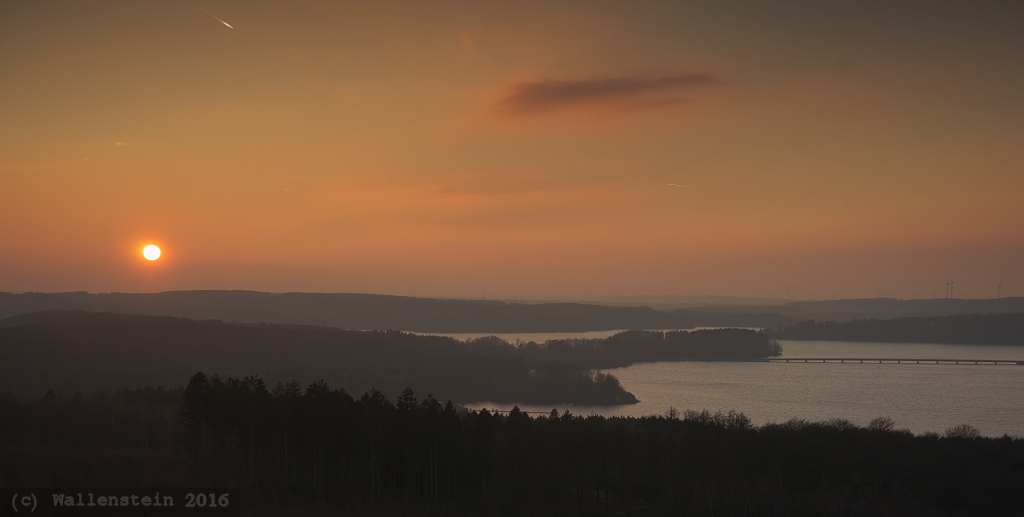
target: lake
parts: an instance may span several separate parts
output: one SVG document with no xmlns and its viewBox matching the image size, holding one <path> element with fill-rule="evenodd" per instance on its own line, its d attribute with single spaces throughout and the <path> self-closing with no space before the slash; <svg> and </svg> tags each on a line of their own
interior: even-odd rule
<svg viewBox="0 0 1024 517">
<path fill-rule="evenodd" d="M 906 428 L 916 433 L 939 432 L 964 422 L 973 425 L 987 436 L 1024 436 L 1024 366 L 959 365 L 714 362 L 657 362 L 607 370 L 641 401 L 636 405 L 603 407 L 581 406 L 556 406 L 560 412 L 567 409 L 576 414 L 598 414 L 608 416 L 639 416 L 666 413 L 670 408 L 743 412 L 757 424 L 800 418 L 815 421 L 841 417 L 863 426 L 876 416 L 890 416 L 899 428 Z M 1024 360 L 1024 347 L 969 345 L 840 342 L 822 341 L 780 341 L 784 357 L 842 357 Z M 617 331 L 578 333 L 498 334 L 510 342 L 578 337 L 605 338 Z M 512 406 L 482 402 L 468 407 L 508 410 Z M 524 411 L 550 411 L 552 407 L 520 406 Z M 457 338 L 476 337 L 480 334 L 447 334 Z"/>
</svg>

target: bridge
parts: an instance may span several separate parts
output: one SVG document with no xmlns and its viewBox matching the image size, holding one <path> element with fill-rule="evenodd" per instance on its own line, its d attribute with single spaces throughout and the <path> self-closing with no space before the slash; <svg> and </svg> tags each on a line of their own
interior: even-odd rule
<svg viewBox="0 0 1024 517">
<path fill-rule="evenodd" d="M 802 357 L 773 357 L 765 359 L 767 362 L 784 363 L 845 363 L 868 364 L 929 364 L 952 365 L 1024 365 L 1024 361 L 1012 360 L 982 359 L 945 359 L 923 358 L 838 358 L 834 357 L 824 358 Z"/>
</svg>

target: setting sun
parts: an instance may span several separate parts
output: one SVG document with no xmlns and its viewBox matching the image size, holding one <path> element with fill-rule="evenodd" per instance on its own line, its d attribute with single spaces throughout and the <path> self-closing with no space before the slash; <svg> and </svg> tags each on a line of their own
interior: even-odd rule
<svg viewBox="0 0 1024 517">
<path fill-rule="evenodd" d="M 32 514 L 38 506 L 141 506 L 240 517 L 243 506 L 278 515 L 324 514 L 604 514 L 822 514 L 1023 515 L 1024 444 L 1024 0 L 856 2 L 448 0 L 444 1 L 228 0 L 138 1 L 0 0 L 0 423 L 0 505 Z"/>
<path fill-rule="evenodd" d="M 161 257 L 161 250 L 158 246 L 150 244 L 144 247 L 142 251 L 144 258 L 150 261 L 154 261 Z"/>
</svg>

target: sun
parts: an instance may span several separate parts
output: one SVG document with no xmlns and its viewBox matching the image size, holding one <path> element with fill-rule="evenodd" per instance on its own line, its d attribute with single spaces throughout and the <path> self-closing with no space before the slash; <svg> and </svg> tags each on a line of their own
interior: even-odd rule
<svg viewBox="0 0 1024 517">
<path fill-rule="evenodd" d="M 143 247 L 142 253 L 145 259 L 150 261 L 154 261 L 160 258 L 162 252 L 160 248 L 155 245 L 151 244 Z"/>
</svg>

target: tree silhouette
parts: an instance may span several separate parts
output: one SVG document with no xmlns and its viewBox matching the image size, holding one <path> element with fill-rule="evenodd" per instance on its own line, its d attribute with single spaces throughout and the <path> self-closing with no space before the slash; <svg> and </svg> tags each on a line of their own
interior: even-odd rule
<svg viewBox="0 0 1024 517">
<path fill-rule="evenodd" d="M 1024 513 L 1019 488 L 1024 480 L 1024 439 L 983 437 L 970 425 L 955 426 L 943 436 L 897 430 L 891 418 L 879 417 L 863 428 L 840 418 L 817 423 L 798 420 L 755 426 L 743 413 L 696 411 L 638 418 L 571 415 L 568 411 L 532 416 L 515 407 L 508 413 L 466 410 L 428 395 L 420 401 L 408 386 L 393 405 L 379 390 L 369 390 L 357 399 L 318 380 L 306 386 L 285 382 L 268 391 L 259 376 L 222 379 L 199 372 L 184 389 L 119 390 L 111 395 L 65 397 L 52 391 L 32 403 L 0 394 L 0 486 L 94 486 L 116 480 L 126 486 L 159 482 L 167 486 L 197 486 L 215 480 L 244 488 L 254 501 L 297 506 L 326 504 L 345 514 L 391 513 L 428 514 L 729 515 L 1018 515 Z"/>
</svg>

